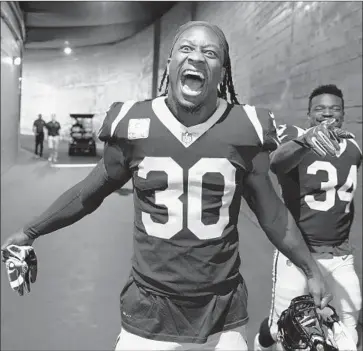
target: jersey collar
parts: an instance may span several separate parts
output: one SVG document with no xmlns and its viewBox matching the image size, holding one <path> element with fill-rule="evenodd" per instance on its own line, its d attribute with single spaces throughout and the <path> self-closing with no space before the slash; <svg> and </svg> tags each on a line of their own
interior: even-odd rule
<svg viewBox="0 0 363 351">
<path fill-rule="evenodd" d="M 227 102 L 223 99 L 219 99 L 219 105 L 213 115 L 206 121 L 200 124 L 188 127 L 184 126 L 183 124 L 178 121 L 169 109 L 165 102 L 166 97 L 162 96 L 157 98 L 152 101 L 152 108 L 154 112 L 157 117 L 161 122 L 175 137 L 178 140 L 182 143 L 185 148 L 187 148 L 191 145 L 210 129 L 222 116 L 226 110 L 228 106 Z"/>
</svg>

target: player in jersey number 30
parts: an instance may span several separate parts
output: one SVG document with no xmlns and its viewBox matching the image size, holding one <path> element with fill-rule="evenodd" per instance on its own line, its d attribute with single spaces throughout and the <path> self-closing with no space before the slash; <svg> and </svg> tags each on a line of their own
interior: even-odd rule
<svg viewBox="0 0 363 351">
<path fill-rule="evenodd" d="M 237 229 L 237 222 L 242 194 L 248 194 L 248 200 L 262 227 L 272 244 L 307 275 L 309 290 L 318 305 L 327 303 L 330 298 L 321 273 L 296 225 L 286 230 L 290 214 L 275 192 L 268 175 L 269 167 L 269 153 L 278 147 L 273 114 L 269 111 L 238 103 L 233 86 L 228 43 L 223 33 L 217 26 L 204 22 L 188 22 L 179 29 L 173 42 L 162 82 L 163 94 L 154 100 L 117 102 L 109 108 L 99 135 L 100 139 L 105 142 L 104 157 L 85 179 L 66 192 L 41 215 L 7 240 L 1 248 L 6 249 L 7 245 L 32 245 L 34 239 L 74 223 L 97 209 L 105 198 L 132 178 L 134 186 L 134 252 L 130 277 L 121 294 L 122 329 L 116 343 L 116 350 L 143 350 L 202 349 L 247 350 L 245 327 L 248 320 L 246 285 L 240 273 L 239 241 Z M 122 209 L 115 209 L 115 216 L 122 215 Z M 122 232 L 120 227 L 120 235 L 130 235 Z"/>
</svg>

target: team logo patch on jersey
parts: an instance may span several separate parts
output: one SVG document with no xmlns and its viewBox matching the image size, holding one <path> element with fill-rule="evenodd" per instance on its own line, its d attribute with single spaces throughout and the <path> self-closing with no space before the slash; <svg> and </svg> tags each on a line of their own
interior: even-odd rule
<svg viewBox="0 0 363 351">
<path fill-rule="evenodd" d="M 131 119 L 129 120 L 128 131 L 128 139 L 138 139 L 147 138 L 149 135 L 150 123 L 150 119 L 148 118 L 141 118 L 139 119 Z"/>
</svg>

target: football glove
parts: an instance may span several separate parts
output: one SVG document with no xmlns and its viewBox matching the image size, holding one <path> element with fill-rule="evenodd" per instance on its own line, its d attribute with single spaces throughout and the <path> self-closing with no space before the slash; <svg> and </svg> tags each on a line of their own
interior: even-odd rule
<svg viewBox="0 0 363 351">
<path fill-rule="evenodd" d="M 25 291 L 29 293 L 30 291 L 30 283 L 35 283 L 37 275 L 37 257 L 35 252 L 32 246 L 24 246 L 10 245 L 2 250 L 2 260 L 5 264 L 9 281 L 11 288 L 15 291 L 21 296 L 23 296 Z"/>
<path fill-rule="evenodd" d="M 294 298 L 291 302 L 289 308 L 282 313 L 278 321 L 278 340 L 282 345 L 286 351 L 293 351 L 303 349 L 313 351 L 337 351 L 338 349 L 327 341 L 322 322 L 322 318 L 318 314 L 313 298 L 309 295 L 304 295 Z"/>
<path fill-rule="evenodd" d="M 301 145 L 310 149 L 318 155 L 322 157 L 328 155 L 332 157 L 336 157 L 340 149 L 339 142 L 343 139 L 354 138 L 353 134 L 333 126 L 335 119 L 331 118 L 325 121 L 324 121 L 318 125 L 313 127 L 306 130 L 304 134 L 294 140 Z"/>
</svg>

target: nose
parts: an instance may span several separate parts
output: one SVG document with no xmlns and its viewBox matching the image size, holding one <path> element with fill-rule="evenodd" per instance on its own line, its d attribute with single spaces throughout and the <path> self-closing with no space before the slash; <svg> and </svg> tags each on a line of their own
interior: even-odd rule
<svg viewBox="0 0 363 351">
<path fill-rule="evenodd" d="M 193 50 L 193 51 L 189 53 L 188 57 L 188 61 L 191 62 L 203 62 L 204 60 L 204 55 L 198 50 Z"/>
<path fill-rule="evenodd" d="M 322 116 L 326 116 L 328 117 L 333 115 L 333 114 L 332 110 L 328 107 L 324 109 L 322 114 L 324 115 Z"/>
</svg>

